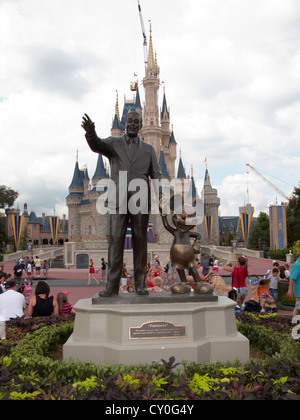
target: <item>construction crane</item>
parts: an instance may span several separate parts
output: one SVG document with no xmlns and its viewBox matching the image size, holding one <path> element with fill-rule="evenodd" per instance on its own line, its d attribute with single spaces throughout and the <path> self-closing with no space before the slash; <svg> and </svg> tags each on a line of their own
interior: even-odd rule
<svg viewBox="0 0 300 420">
<path fill-rule="evenodd" d="M 138 4 L 138 7 L 140 19 L 142 30 L 144 42 L 143 41 L 144 51 L 144 60 L 146 66 L 148 62 L 148 55 L 147 38 L 144 24 L 143 17 L 141 9 L 141 6 L 139 0 L 137 0 Z"/>
<path fill-rule="evenodd" d="M 287 200 L 290 201 L 291 199 L 291 197 L 286 196 L 281 190 L 268 179 L 263 175 L 255 168 L 249 164 L 246 164 L 246 166 L 247 166 L 251 169 L 260 177 L 276 191 Z"/>
</svg>

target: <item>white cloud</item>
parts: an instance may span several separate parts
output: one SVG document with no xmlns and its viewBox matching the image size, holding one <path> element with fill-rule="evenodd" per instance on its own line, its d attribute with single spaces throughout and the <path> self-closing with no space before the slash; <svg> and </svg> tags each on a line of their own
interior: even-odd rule
<svg viewBox="0 0 300 420">
<path fill-rule="evenodd" d="M 245 201 L 247 162 L 267 173 L 277 176 L 278 180 L 271 180 L 287 193 L 299 182 L 300 155 L 297 149 L 300 135 L 299 116 L 300 105 L 299 46 L 300 42 L 299 19 L 300 3 L 296 0 L 227 0 L 223 2 L 216 0 L 171 0 L 141 0 L 145 25 L 148 33 L 148 19 L 152 20 L 153 40 L 161 71 L 161 80 L 165 82 L 167 98 L 176 139 L 188 172 L 193 164 L 195 176 L 201 184 L 205 169 L 204 160 L 207 156 L 212 185 L 218 189 L 222 215 L 236 214 Z M 20 192 L 19 206 L 26 200 L 30 208 L 42 213 L 45 209 L 66 212 L 65 199 L 72 178 L 77 147 L 81 166 L 88 163 L 89 175 L 93 175 L 97 157 L 87 147 L 81 126 L 81 116 L 86 111 L 96 123 L 97 131 L 102 136 L 109 136 L 115 101 L 115 90 L 119 91 L 120 107 L 124 93 L 130 98 L 129 83 L 134 73 L 138 73 L 140 83 L 144 75 L 142 36 L 136 0 L 20 0 L 10 1 L 1 0 L 0 5 L 0 97 L 8 99 L 0 101 L 0 137 L 2 141 L 1 183 L 9 185 Z M 250 187 L 250 200 L 258 214 L 278 195 L 265 183 L 255 176 Z"/>
</svg>

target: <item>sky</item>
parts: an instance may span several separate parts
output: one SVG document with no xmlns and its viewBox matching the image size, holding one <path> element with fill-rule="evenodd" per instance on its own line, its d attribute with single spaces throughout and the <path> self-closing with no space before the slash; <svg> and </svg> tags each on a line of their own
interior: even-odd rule
<svg viewBox="0 0 300 420">
<path fill-rule="evenodd" d="M 221 201 L 220 216 L 238 216 L 240 207 L 249 201 L 254 207 L 256 216 L 262 211 L 268 212 L 268 205 L 287 200 L 245 165 L 249 163 L 263 174 L 288 197 L 299 183 L 300 154 L 299 150 L 300 126 L 300 1 L 294 0 L 140 0 L 144 22 L 149 42 L 149 20 L 152 25 L 153 43 L 160 69 L 160 79 L 164 84 L 175 136 L 187 174 L 193 170 L 198 192 L 201 193 L 207 161 L 212 186 L 217 189 Z M 95 122 L 98 136 L 109 137 L 115 109 L 116 90 L 122 110 L 125 96 L 131 100 L 130 83 L 136 73 L 141 84 L 144 75 L 143 39 L 136 0 L 0 0 L 0 130 L 1 148 L 0 183 L 20 192 L 16 204 L 22 211 L 24 203 L 39 215 L 67 214 L 66 199 L 73 174 L 78 149 L 80 167 L 87 165 L 90 178 L 95 173 L 97 157 L 87 145 L 81 125 L 82 115 L 87 112 Z M 140 85 L 141 100 L 144 101 L 144 90 Z M 162 105 L 162 88 L 158 105 Z"/>
</svg>

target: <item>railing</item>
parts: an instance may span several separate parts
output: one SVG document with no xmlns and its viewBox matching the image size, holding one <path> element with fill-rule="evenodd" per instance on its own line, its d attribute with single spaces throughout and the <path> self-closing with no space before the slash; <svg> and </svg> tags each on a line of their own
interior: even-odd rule
<svg viewBox="0 0 300 420">
<path fill-rule="evenodd" d="M 21 258 L 25 258 L 28 256 L 33 255 L 34 258 L 37 254 L 42 260 L 51 260 L 64 255 L 64 248 L 62 247 L 52 247 L 51 249 L 47 248 L 34 248 L 33 251 L 24 250 L 20 251 L 10 254 L 4 254 L 3 257 L 3 261 L 5 262 L 14 261 Z"/>
</svg>

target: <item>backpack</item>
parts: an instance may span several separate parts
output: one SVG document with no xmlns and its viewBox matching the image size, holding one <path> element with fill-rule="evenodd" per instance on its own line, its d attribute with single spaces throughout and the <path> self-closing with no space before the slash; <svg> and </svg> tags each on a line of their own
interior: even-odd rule
<svg viewBox="0 0 300 420">
<path fill-rule="evenodd" d="M 248 300 L 245 304 L 244 312 L 260 312 L 261 308 L 261 305 L 259 303 L 252 299 L 253 300 Z"/>
</svg>

